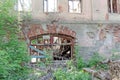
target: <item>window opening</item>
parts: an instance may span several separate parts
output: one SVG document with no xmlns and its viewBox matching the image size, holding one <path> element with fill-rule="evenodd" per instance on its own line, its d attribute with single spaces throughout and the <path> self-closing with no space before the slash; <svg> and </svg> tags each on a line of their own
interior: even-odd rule
<svg viewBox="0 0 120 80">
<path fill-rule="evenodd" d="M 69 12 L 72 13 L 81 13 L 82 6 L 81 5 L 81 0 L 69 0 Z"/>
<path fill-rule="evenodd" d="M 73 52 L 72 51 L 73 46 L 72 45 L 72 38 L 69 38 L 66 36 L 59 35 L 61 36 L 57 35 L 59 36 L 53 35 L 42 35 L 38 37 L 36 37 L 36 38 L 31 40 L 31 44 L 29 45 L 33 46 L 33 47 L 38 49 L 42 51 L 45 49 L 48 50 L 52 50 L 53 51 L 52 56 L 53 54 L 52 58 L 53 56 L 53 60 L 70 60 L 72 57 Z M 33 57 L 34 55 L 37 56 L 37 55 L 40 56 L 40 54 L 34 50 L 30 50 L 30 53 Z M 41 61 L 40 60 L 40 58 L 32 58 L 31 61 L 33 63 Z"/>
<path fill-rule="evenodd" d="M 72 29 L 68 29 L 68 28 L 63 26 L 59 26 L 55 24 L 51 24 L 47 25 L 46 29 L 43 29 L 41 25 L 36 24 L 32 25 L 31 26 L 31 27 L 27 34 L 29 39 L 29 44 L 28 42 L 30 52 L 30 56 L 34 59 L 31 61 L 36 62 L 38 62 L 42 60 L 45 60 L 43 59 L 50 55 L 50 58 L 51 56 L 53 60 L 69 60 L 73 58 L 73 54 L 74 44 L 75 40 L 76 32 L 71 30 Z M 48 52 L 49 51 L 51 52 Z"/>
<path fill-rule="evenodd" d="M 17 0 L 14 8 L 16 9 L 14 10 L 23 11 L 31 11 L 32 10 L 31 6 L 32 2 L 31 0 Z"/>
<path fill-rule="evenodd" d="M 108 12 L 111 13 L 118 13 L 117 6 L 117 0 L 108 0 Z"/>
<path fill-rule="evenodd" d="M 44 12 L 57 12 L 57 0 L 44 0 Z"/>
</svg>

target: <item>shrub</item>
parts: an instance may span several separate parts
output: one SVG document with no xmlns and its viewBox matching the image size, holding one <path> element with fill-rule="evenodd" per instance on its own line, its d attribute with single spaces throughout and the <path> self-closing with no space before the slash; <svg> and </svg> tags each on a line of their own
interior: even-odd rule
<svg viewBox="0 0 120 80">
<path fill-rule="evenodd" d="M 80 55 L 79 52 L 80 47 L 79 46 L 75 46 L 75 60 L 77 69 L 81 70 L 83 67 L 86 67 L 86 63 Z"/>
<path fill-rule="evenodd" d="M 15 15 L 13 10 L 14 6 L 14 1 L 16 0 L 0 0 L 0 20 L 1 18 L 0 23 L 0 43 L 1 41 L 0 46 L 0 80 L 25 80 L 27 78 L 29 70 L 25 65 L 25 63 L 27 63 L 29 59 L 28 57 L 26 44 L 24 41 L 20 41 L 18 38 L 18 35 L 17 35 L 20 31 L 18 27 L 18 24 L 16 14 Z"/>
<path fill-rule="evenodd" d="M 54 75 L 56 79 L 57 80 L 91 80 L 90 76 L 87 72 L 86 74 L 83 70 L 78 71 L 73 69 L 76 67 L 72 67 L 71 69 L 59 69 L 55 71 Z"/>
<path fill-rule="evenodd" d="M 103 57 L 100 56 L 99 53 L 95 52 L 97 53 L 94 53 L 93 55 L 88 62 L 89 62 L 88 65 L 89 66 L 91 67 L 96 65 L 100 62 L 103 61 Z"/>
<path fill-rule="evenodd" d="M 67 67 L 60 69 L 62 68 L 57 69 L 54 73 L 54 75 L 56 79 L 57 80 L 91 80 L 91 76 L 87 73 L 86 73 L 81 69 L 76 68 L 75 64 L 74 66 L 74 62 L 75 61 L 71 60 L 67 62 Z M 82 68 L 82 67 L 81 66 L 81 68 Z"/>
</svg>

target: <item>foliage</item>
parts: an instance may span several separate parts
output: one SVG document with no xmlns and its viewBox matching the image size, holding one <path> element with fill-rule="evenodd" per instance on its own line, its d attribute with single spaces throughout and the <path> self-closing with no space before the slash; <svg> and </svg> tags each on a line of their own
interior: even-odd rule
<svg viewBox="0 0 120 80">
<path fill-rule="evenodd" d="M 98 70 L 102 70 L 100 69 L 105 70 L 107 70 L 109 68 L 107 64 L 103 64 L 100 62 L 104 61 L 103 57 L 99 56 L 101 55 L 95 54 L 94 54 L 89 61 L 88 65 L 86 66 L 91 67 L 92 67 Z"/>
<path fill-rule="evenodd" d="M 97 69 L 108 69 L 108 65 L 106 64 L 101 64 L 101 62 L 105 60 L 104 59 L 103 57 L 99 55 L 100 54 L 96 52 L 96 53 L 93 54 L 89 60 L 85 61 L 80 57 L 76 58 L 78 59 L 77 62 L 77 68 L 80 69 L 84 68 L 85 67 L 91 67 L 89 68 L 93 67 Z"/>
<path fill-rule="evenodd" d="M 91 78 L 89 74 L 84 72 L 81 68 L 80 70 L 75 67 L 77 66 L 74 66 L 74 61 L 73 60 L 69 60 L 68 62 L 67 60 L 67 64 L 66 68 L 62 68 L 61 70 L 61 68 L 57 69 L 54 73 L 54 75 L 56 79 L 57 80 L 91 80 Z"/>
<path fill-rule="evenodd" d="M 89 61 L 88 66 L 91 67 L 96 65 L 105 59 L 103 57 L 99 55 L 100 54 L 96 52 L 96 53 L 93 54 Z"/>
<path fill-rule="evenodd" d="M 53 51 L 51 50 L 44 49 L 43 51 L 45 52 L 44 56 L 47 58 L 41 59 L 41 61 L 36 64 L 39 65 L 41 67 L 45 67 L 50 66 L 50 65 L 53 60 L 53 56 L 52 55 Z"/>
<path fill-rule="evenodd" d="M 46 54 L 45 57 L 46 55 L 45 62 L 45 63 L 49 65 L 52 60 L 53 62 L 53 54 L 52 56 L 53 52 L 52 50 L 44 50 Z"/>
<path fill-rule="evenodd" d="M 93 68 L 100 70 L 100 69 L 104 69 L 104 70 L 108 69 L 108 65 L 107 64 L 103 64 L 99 63 L 101 62 L 105 59 L 103 57 L 98 54 L 100 53 L 97 53 L 97 52 L 92 55 L 90 59 L 86 61 L 80 56 L 79 51 L 80 47 L 79 46 L 75 46 L 75 52 L 76 58 L 75 56 L 76 60 L 76 66 L 78 70 L 81 70 L 82 68 L 91 67 L 89 68 L 93 67 L 91 68 L 95 67 Z"/>
<path fill-rule="evenodd" d="M 79 51 L 80 47 L 79 46 L 75 46 L 75 52 L 76 64 L 77 69 L 79 69 L 79 70 L 83 68 L 84 67 L 86 67 L 86 64 L 82 57 L 80 56 Z"/>
<path fill-rule="evenodd" d="M 91 78 L 89 74 L 84 72 L 83 70 L 79 70 L 74 66 L 69 66 L 69 67 L 62 69 L 61 68 L 56 70 L 54 73 L 54 75 L 56 79 L 57 80 L 91 80 Z"/>
<path fill-rule="evenodd" d="M 86 64 L 84 60 L 80 57 L 78 57 L 76 62 L 77 64 L 77 69 L 83 69 L 81 68 L 86 67 Z"/>
<path fill-rule="evenodd" d="M 14 6 L 13 8 L 14 2 L 16 0 L 1 0 L 0 3 L 0 20 L 1 18 L 0 23 L 0 43 L 1 41 L 0 46 L 0 80 L 18 80 L 22 79 L 23 80 L 27 78 L 29 70 L 25 65 L 25 63 L 27 63 L 29 59 L 27 54 L 27 50 L 26 47 L 25 42 L 18 40 L 18 35 L 17 35 L 20 31 L 18 27 L 17 17 L 15 16 L 17 16 L 13 10 Z"/>
</svg>

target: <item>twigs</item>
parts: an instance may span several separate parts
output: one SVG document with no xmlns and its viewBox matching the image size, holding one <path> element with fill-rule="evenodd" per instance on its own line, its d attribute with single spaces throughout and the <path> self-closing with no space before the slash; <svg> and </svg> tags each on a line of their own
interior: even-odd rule
<svg viewBox="0 0 120 80">
<path fill-rule="evenodd" d="M 120 80 L 120 60 L 113 61 L 108 59 L 107 60 L 97 63 L 102 65 L 105 64 L 106 64 L 110 67 L 109 68 L 107 71 L 103 70 L 97 70 L 99 71 L 95 70 L 94 70 L 90 68 L 83 68 L 84 71 L 89 73 L 93 75 L 92 76 L 97 78 L 101 80 L 116 80 L 114 79 L 119 80 Z"/>
</svg>

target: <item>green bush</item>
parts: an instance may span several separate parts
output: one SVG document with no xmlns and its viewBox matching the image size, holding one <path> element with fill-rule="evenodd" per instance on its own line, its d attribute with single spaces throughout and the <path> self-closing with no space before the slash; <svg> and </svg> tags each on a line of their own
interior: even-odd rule
<svg viewBox="0 0 120 80">
<path fill-rule="evenodd" d="M 84 67 L 86 67 L 86 64 L 84 60 L 80 57 L 79 58 L 78 57 L 76 61 L 77 65 L 77 69 L 79 69 L 79 70 L 83 68 Z"/>
<path fill-rule="evenodd" d="M 88 65 L 90 67 L 97 65 L 99 63 L 104 60 L 103 57 L 100 56 L 99 53 L 95 52 L 97 53 L 94 53 L 88 62 L 89 62 Z"/>
<path fill-rule="evenodd" d="M 0 65 L 0 79 L 3 80 L 1 79 L 8 80 L 14 80 L 23 79 L 27 78 L 27 77 L 29 70 L 25 65 L 25 63 L 27 63 L 29 59 L 28 56 L 26 48 L 25 48 L 26 46 L 24 45 L 25 43 L 17 41 L 12 40 L 11 42 L 11 40 L 3 46 L 2 45 L 2 49 L 0 51 L 0 62 L 1 60 Z"/>
<path fill-rule="evenodd" d="M 81 69 L 76 68 L 75 64 L 74 66 L 74 62 L 75 61 L 71 60 L 67 62 L 67 67 L 66 67 L 62 69 L 61 68 L 57 69 L 54 73 L 54 75 L 56 79 L 57 80 L 91 80 L 91 76 L 87 73 L 86 73 Z"/>
<path fill-rule="evenodd" d="M 59 69 L 55 71 L 54 75 L 56 79 L 57 80 L 91 80 L 90 76 L 87 72 L 86 74 L 83 70 L 77 71 L 78 70 L 74 69 L 75 67 L 70 68 L 72 69 Z"/>
<path fill-rule="evenodd" d="M 92 55 L 94 56 L 90 56 L 92 57 L 87 61 L 84 61 L 80 55 L 79 52 L 80 47 L 79 46 L 75 46 L 75 60 L 76 61 L 71 60 L 67 62 L 67 67 L 63 69 L 59 69 L 54 72 L 54 77 L 55 75 L 56 80 L 91 80 L 91 75 L 83 71 L 82 68 L 86 68 L 87 67 L 92 68 L 90 67 L 95 67 L 95 69 L 106 69 L 104 70 L 108 69 L 108 66 L 105 64 L 101 64 L 99 63 L 105 59 L 98 54 L 100 53 L 97 53 L 97 52 Z M 74 61 L 75 62 L 77 63 L 75 65 Z"/>
<path fill-rule="evenodd" d="M 98 70 L 102 69 L 103 70 L 107 70 L 109 68 L 107 64 L 102 64 L 101 62 L 105 60 L 102 56 L 98 55 L 100 54 L 96 52 L 96 53 L 93 54 L 93 55 L 89 60 L 87 64 L 87 67 L 91 67 L 89 68 L 93 67 Z"/>
<path fill-rule="evenodd" d="M 16 14 L 15 13 L 13 10 L 14 6 L 14 1 L 16 0 L 0 0 L 0 20 L 1 18 L 0 23 L 0 43 L 1 41 L 0 46 L 0 80 L 23 80 L 27 79 L 27 78 L 29 72 L 29 70 L 25 64 L 27 63 L 29 59 L 26 47 L 26 43 L 24 41 L 20 41 L 18 38 L 18 35 L 20 31 L 18 27 Z"/>
<path fill-rule="evenodd" d="M 80 47 L 79 46 L 75 46 L 75 60 L 77 69 L 81 70 L 83 67 L 86 67 L 86 63 L 80 55 L 79 51 Z"/>
<path fill-rule="evenodd" d="M 76 60 L 74 61 L 76 61 L 76 65 L 77 69 L 81 70 L 83 68 L 88 67 L 92 68 L 90 67 L 95 67 L 97 69 L 108 69 L 108 65 L 99 63 L 105 59 L 103 57 L 98 54 L 100 53 L 95 52 L 91 57 L 91 58 L 86 61 L 80 56 L 79 51 L 80 47 L 79 46 L 75 46 L 75 56 Z"/>
</svg>

